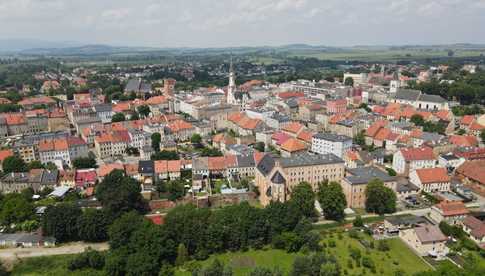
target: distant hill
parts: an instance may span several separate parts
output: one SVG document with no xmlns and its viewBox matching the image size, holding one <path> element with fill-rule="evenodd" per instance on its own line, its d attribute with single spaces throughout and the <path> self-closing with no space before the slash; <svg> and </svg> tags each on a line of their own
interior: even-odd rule
<svg viewBox="0 0 485 276">
<path fill-rule="evenodd" d="M 17 52 L 29 49 L 36 48 L 61 48 L 81 46 L 81 43 L 69 41 L 59 42 L 48 41 L 31 39 L 0 39 L 0 52 Z"/>
</svg>

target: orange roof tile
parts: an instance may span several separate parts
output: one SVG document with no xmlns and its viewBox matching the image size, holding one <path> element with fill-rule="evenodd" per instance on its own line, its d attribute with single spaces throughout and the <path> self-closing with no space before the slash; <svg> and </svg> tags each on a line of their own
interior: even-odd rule
<svg viewBox="0 0 485 276">
<path fill-rule="evenodd" d="M 167 125 L 167 126 L 173 133 L 186 130 L 194 128 L 193 127 L 193 125 L 183 120 L 177 120 L 173 122 Z"/>
<path fill-rule="evenodd" d="M 299 133 L 300 131 L 304 129 L 304 126 L 301 124 L 297 122 L 291 122 L 283 127 L 282 130 L 288 132 L 295 134 Z"/>
<path fill-rule="evenodd" d="M 117 163 L 113 163 L 109 164 L 101 165 L 98 169 L 98 176 L 103 177 L 115 170 L 124 170 L 124 168 L 123 164 Z"/>
<path fill-rule="evenodd" d="M 294 152 L 301 151 L 306 149 L 306 145 L 298 140 L 294 138 L 291 138 L 289 139 L 281 145 L 281 149 L 288 152 Z"/>
<path fill-rule="evenodd" d="M 464 215 L 469 213 L 469 211 L 466 207 L 463 202 L 459 201 L 444 201 L 437 204 L 434 206 L 436 207 L 442 211 L 444 216 L 449 216 Z"/>
<path fill-rule="evenodd" d="M 224 170 L 225 168 L 225 157 L 223 156 L 219 157 L 208 157 L 208 166 L 209 170 Z"/>
<path fill-rule="evenodd" d="M 156 97 L 152 97 L 145 101 L 146 104 L 149 105 L 159 105 L 167 102 L 167 98 L 164 96 L 154 96 Z"/>
<path fill-rule="evenodd" d="M 475 116 L 473 115 L 465 115 L 465 117 L 464 115 L 460 121 L 460 124 L 463 125 L 469 125 L 475 120 Z"/>
<path fill-rule="evenodd" d="M 9 125 L 16 125 L 25 124 L 26 122 L 26 120 L 24 114 L 20 113 L 10 113 L 5 116 L 6 124 Z"/>
<path fill-rule="evenodd" d="M 485 166 L 485 160 L 478 160 L 474 161 L 467 161 L 457 168 L 458 173 L 483 185 L 485 185 L 485 169 L 483 169 Z"/>
<path fill-rule="evenodd" d="M 451 178 L 450 177 L 447 173 L 447 170 L 444 168 L 423 168 L 425 169 L 420 169 L 416 170 L 416 172 L 420 180 L 423 184 L 435 183 L 450 182 Z"/>
<path fill-rule="evenodd" d="M 403 156 L 406 161 L 425 160 L 430 160 L 435 159 L 434 156 L 433 151 L 431 148 L 427 147 L 423 147 L 419 148 L 404 148 L 400 150 Z"/>
<path fill-rule="evenodd" d="M 6 158 L 14 155 L 13 151 L 11 149 L 7 149 L 5 150 L 0 150 L 0 162 L 3 162 L 5 159 Z"/>
<path fill-rule="evenodd" d="M 449 141 L 453 144 L 459 146 L 467 147 L 471 147 L 478 146 L 478 140 L 475 136 L 467 135 L 453 135 L 449 137 Z"/>
<path fill-rule="evenodd" d="M 309 131 L 303 130 L 298 134 L 297 138 L 305 142 L 310 143 L 312 142 L 312 138 L 314 134 L 315 133 L 313 133 Z"/>
</svg>

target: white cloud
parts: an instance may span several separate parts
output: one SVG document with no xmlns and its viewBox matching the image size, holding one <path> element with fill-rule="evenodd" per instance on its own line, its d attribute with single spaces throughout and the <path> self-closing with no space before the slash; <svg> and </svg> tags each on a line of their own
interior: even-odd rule
<svg viewBox="0 0 485 276">
<path fill-rule="evenodd" d="M 452 42 L 456 39 L 465 42 L 485 42 L 485 21 L 485 0 L 276 0 L 135 0 L 0 0 L 0 38 L 27 38 L 44 37 L 48 33 L 51 40 L 76 40 L 88 43 L 100 43 L 163 46 L 207 46 L 264 45 L 290 43 L 305 43 L 338 45 L 349 44 L 387 44 Z"/>
</svg>

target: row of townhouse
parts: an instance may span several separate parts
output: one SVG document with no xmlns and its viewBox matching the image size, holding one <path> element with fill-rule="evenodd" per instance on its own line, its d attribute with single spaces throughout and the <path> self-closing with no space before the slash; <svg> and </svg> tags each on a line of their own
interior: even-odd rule
<svg viewBox="0 0 485 276">
<path fill-rule="evenodd" d="M 24 113 L 11 113 L 3 114 L 0 118 L 0 136 L 4 137 L 16 135 L 29 135 L 47 131 L 49 127 L 48 125 L 49 117 L 49 113 L 45 110 L 42 109 L 38 110 L 27 111 Z"/>
<path fill-rule="evenodd" d="M 64 165 L 71 166 L 73 161 L 78 158 L 88 157 L 89 152 L 88 147 L 86 142 L 80 138 L 76 137 L 69 136 L 61 138 L 40 140 L 38 145 L 39 159 L 41 163 L 46 164 L 50 162 L 54 163 L 59 162 Z"/>
<path fill-rule="evenodd" d="M 95 137 L 94 142 L 94 147 L 96 153 L 99 158 L 107 158 L 117 156 L 122 156 L 126 154 L 126 149 L 130 147 L 131 148 L 136 148 L 141 151 L 145 146 L 150 145 L 151 141 L 149 134 L 139 130 L 135 129 L 131 129 L 127 130 L 120 130 L 104 131 L 100 133 Z"/>
</svg>

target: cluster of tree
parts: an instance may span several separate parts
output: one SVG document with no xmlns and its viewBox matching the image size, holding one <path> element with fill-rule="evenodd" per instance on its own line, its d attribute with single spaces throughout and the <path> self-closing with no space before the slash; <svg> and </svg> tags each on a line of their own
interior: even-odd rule
<svg viewBox="0 0 485 276">
<path fill-rule="evenodd" d="M 474 74 L 468 74 L 464 73 L 456 74 L 453 77 L 455 81 L 450 84 L 447 82 L 441 82 L 438 80 L 432 80 L 428 82 L 412 83 L 410 84 L 410 88 L 417 89 L 422 91 L 427 94 L 439 95 L 446 99 L 451 100 L 455 99 L 464 105 L 468 105 L 477 103 L 481 104 L 485 104 L 485 71 L 479 71 Z"/>
<path fill-rule="evenodd" d="M 81 157 L 74 160 L 73 161 L 73 167 L 77 169 L 84 169 L 91 168 L 95 168 L 97 167 L 97 163 L 95 157 L 91 156 L 87 157 Z"/>
<path fill-rule="evenodd" d="M 112 121 L 113 123 L 117 122 L 121 122 L 126 121 L 126 118 L 124 114 L 122 113 L 117 113 L 112 116 Z"/>
<path fill-rule="evenodd" d="M 327 254 L 323 252 L 319 252 L 306 256 L 297 256 L 294 261 L 289 276 L 319 276 L 323 275 L 328 276 L 336 276 L 341 275 L 341 268 L 335 256 Z"/>
<path fill-rule="evenodd" d="M 429 271 L 416 273 L 415 276 L 453 276 L 457 275 L 470 276 L 485 275 L 485 268 L 483 265 L 483 260 L 481 260 L 477 257 L 472 254 L 466 254 L 463 259 L 464 259 L 464 263 L 461 268 L 450 262 L 444 262 L 438 266 L 436 270 L 431 270 Z"/>
<path fill-rule="evenodd" d="M 105 263 L 105 259 L 103 254 L 90 248 L 88 248 L 82 253 L 78 255 L 70 261 L 68 265 L 68 269 L 72 271 L 84 269 L 89 268 L 97 270 L 99 270 L 103 268 Z"/>
<path fill-rule="evenodd" d="M 57 170 L 57 169 L 56 165 L 50 162 L 44 165 L 40 161 L 36 160 L 33 161 L 29 163 L 25 163 L 25 161 L 21 158 L 17 156 L 10 156 L 6 158 L 5 158 L 2 164 L 3 169 L 3 173 L 5 173 L 5 174 L 14 172 L 15 173 L 23 172 L 27 172 L 33 169 L 42 169 Z"/>
<path fill-rule="evenodd" d="M 200 134 L 194 133 L 196 134 L 193 134 L 190 140 L 192 144 L 195 144 L 200 145 L 202 141 L 202 138 Z"/>
<path fill-rule="evenodd" d="M 151 155 L 151 160 L 179 160 L 180 158 L 179 154 L 175 151 L 162 150 L 162 151 L 155 152 L 155 153 Z"/>
<path fill-rule="evenodd" d="M 34 212 L 34 205 L 32 201 L 32 195 L 29 191 L 24 193 L 10 193 L 4 196 L 0 196 L 0 224 L 8 227 L 12 224 L 18 224 L 23 223 L 26 221 L 31 221 L 35 219 Z"/>
<path fill-rule="evenodd" d="M 223 154 L 219 149 L 210 147 L 204 147 L 200 149 L 200 156 L 203 157 L 216 157 L 223 156 Z"/>
<path fill-rule="evenodd" d="M 113 220 L 125 213 L 135 210 L 141 213 L 146 212 L 146 203 L 142 198 L 140 184 L 134 179 L 124 175 L 124 172 L 120 170 L 114 170 L 97 185 L 95 193 L 103 208 L 102 210 L 89 209 L 82 211 L 78 205 L 70 203 L 65 203 L 49 206 L 46 210 L 42 218 L 42 225 L 45 235 L 54 236 L 58 242 L 74 241 L 79 240 L 95 242 L 98 241 L 103 241 L 107 239 L 107 228 Z"/>
<path fill-rule="evenodd" d="M 20 111 L 21 107 L 20 105 L 14 104 L 0 104 L 0 113 L 3 113 L 16 112 Z"/>
<path fill-rule="evenodd" d="M 417 126 L 423 127 L 423 131 L 430 132 L 438 133 L 441 134 L 445 134 L 446 126 L 447 125 L 441 122 L 434 123 L 430 121 L 425 121 L 423 117 L 419 114 L 416 114 L 411 117 L 410 121 L 413 123 Z"/>
<path fill-rule="evenodd" d="M 107 227 L 111 219 L 107 213 L 101 210 L 88 209 L 84 211 L 79 207 L 71 203 L 63 203 L 56 205 L 52 205 L 47 208 L 42 218 L 42 223 L 43 235 L 55 237 L 58 242 L 78 241 L 79 240 L 94 242 L 105 241 L 107 238 Z"/>
<path fill-rule="evenodd" d="M 365 203 L 366 211 L 376 213 L 380 215 L 388 213 L 394 213 L 396 210 L 396 202 L 397 198 L 393 190 L 385 186 L 382 180 L 376 179 L 372 179 L 367 185 L 366 192 L 365 190 L 366 199 Z"/>
<path fill-rule="evenodd" d="M 167 181 L 160 181 L 156 183 L 156 188 L 159 193 L 162 194 L 166 195 L 169 200 L 174 201 L 181 198 L 186 195 L 185 194 L 185 184 L 183 180 L 171 180 Z"/>
<path fill-rule="evenodd" d="M 456 106 L 452 107 L 452 111 L 455 116 L 474 115 L 479 114 L 483 114 L 484 110 L 478 105 L 474 104 L 473 105 L 467 106 Z"/>
<path fill-rule="evenodd" d="M 151 135 L 151 145 L 152 149 L 156 152 L 158 152 L 160 151 L 161 135 L 160 133 L 156 132 Z"/>
<path fill-rule="evenodd" d="M 306 215 L 314 215 L 313 204 L 315 195 L 308 195 L 303 188 L 294 190 L 291 200 L 285 203 L 277 202 L 272 203 L 264 209 L 253 207 L 246 203 L 225 207 L 216 211 L 209 209 L 199 209 L 192 205 L 179 206 L 169 212 L 162 227 L 155 225 L 145 220 L 135 212 L 125 213 L 110 226 L 108 231 L 110 250 L 106 257 L 105 271 L 110 275 L 155 275 L 161 271 L 168 271 L 176 262 L 180 265 L 189 258 L 200 260 L 206 259 L 211 254 L 229 250 L 233 251 L 251 248 L 261 248 L 275 240 L 275 244 L 281 245 L 294 251 L 302 247 L 315 248 L 319 246 L 319 236 L 317 232 L 312 235 L 299 235 L 310 232 L 311 224 Z"/>
</svg>

